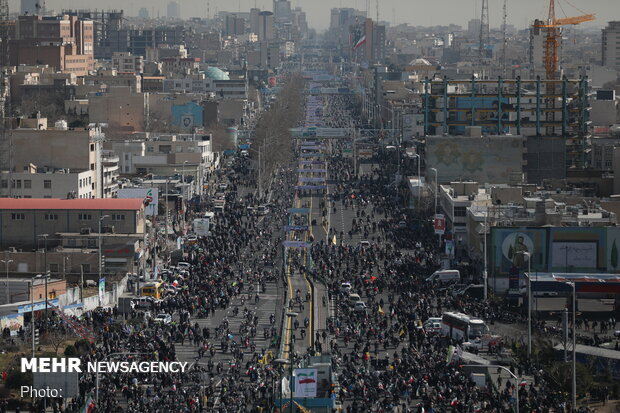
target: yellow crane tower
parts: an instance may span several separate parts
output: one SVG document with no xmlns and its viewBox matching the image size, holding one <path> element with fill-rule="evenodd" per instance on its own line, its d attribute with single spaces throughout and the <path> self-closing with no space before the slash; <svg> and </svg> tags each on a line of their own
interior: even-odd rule
<svg viewBox="0 0 620 413">
<path fill-rule="evenodd" d="M 549 0 L 549 7 L 548 18 L 546 22 L 537 20 L 534 24 L 534 27 L 543 28 L 547 29 L 547 36 L 545 42 L 545 58 L 546 80 L 555 80 L 557 75 L 557 68 L 559 60 L 558 50 L 559 46 L 560 31 L 560 27 L 568 25 L 575 25 L 595 20 L 595 14 L 586 14 L 579 16 L 556 19 L 555 12 L 555 0 Z"/>
</svg>

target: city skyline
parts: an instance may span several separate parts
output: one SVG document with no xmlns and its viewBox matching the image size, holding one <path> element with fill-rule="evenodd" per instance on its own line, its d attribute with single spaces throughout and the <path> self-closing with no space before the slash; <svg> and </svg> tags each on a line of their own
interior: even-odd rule
<svg viewBox="0 0 620 413">
<path fill-rule="evenodd" d="M 385 0 L 380 3 L 379 12 L 379 20 L 397 24 L 408 23 L 412 25 L 430 26 L 455 24 L 466 27 L 469 20 L 480 17 L 481 0 L 437 0 L 432 4 L 437 10 L 441 10 L 441 15 L 423 7 L 422 1 Z M 310 27 L 320 32 L 326 30 L 329 25 L 329 12 L 331 8 L 349 7 L 366 11 L 366 4 L 370 5 L 370 17 L 376 19 L 376 4 L 374 0 L 341 0 L 337 2 L 322 0 L 308 1 L 292 0 L 291 7 L 301 7 L 307 14 Z M 587 2 L 580 0 L 571 3 L 574 7 L 567 2 L 557 0 L 556 5 L 556 13 L 558 17 L 573 16 L 584 14 L 596 14 L 597 20 L 579 27 L 584 28 L 602 27 L 609 21 L 620 19 L 620 7 L 616 0 L 600 0 L 596 2 Z M 524 28 L 537 18 L 546 18 L 548 2 L 539 0 L 520 0 L 518 6 L 514 0 L 509 0 L 507 22 L 518 28 Z M 146 7 L 151 15 L 165 17 L 168 0 L 158 0 L 150 2 L 109 0 L 106 9 L 123 9 L 128 16 L 137 16 L 139 8 Z M 234 2 L 225 2 L 221 0 L 210 0 L 209 8 L 211 17 L 218 11 L 247 12 L 255 6 L 264 10 L 272 10 L 272 0 L 238 0 Z M 207 0 L 177 0 L 181 6 L 181 18 L 207 17 Z M 77 6 L 75 1 L 65 0 L 47 0 L 47 9 L 58 11 L 64 8 L 96 8 L 101 4 L 93 0 L 82 0 Z M 499 27 L 502 22 L 502 13 L 503 1 L 497 0 L 489 3 L 489 11 L 491 27 Z M 11 12 L 19 10 L 20 0 L 10 0 Z"/>
</svg>

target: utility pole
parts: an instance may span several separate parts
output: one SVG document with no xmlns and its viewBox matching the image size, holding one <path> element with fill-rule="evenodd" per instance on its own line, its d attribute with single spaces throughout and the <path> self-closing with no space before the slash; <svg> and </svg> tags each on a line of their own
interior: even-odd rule
<svg viewBox="0 0 620 413">
<path fill-rule="evenodd" d="M 489 18 L 488 4 L 488 0 L 482 0 L 482 4 L 481 21 L 479 37 L 479 55 L 480 61 L 486 57 L 486 48 L 489 44 L 490 35 Z"/>
<path fill-rule="evenodd" d="M 507 68 L 506 63 L 507 36 L 507 0 L 504 0 L 503 7 L 503 24 L 502 31 L 503 37 L 502 60 L 503 77 L 506 77 L 506 72 Z"/>
</svg>

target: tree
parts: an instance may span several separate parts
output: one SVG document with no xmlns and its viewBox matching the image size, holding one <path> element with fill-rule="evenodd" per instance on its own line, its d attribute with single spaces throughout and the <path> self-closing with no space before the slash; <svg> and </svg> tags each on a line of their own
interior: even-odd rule
<svg viewBox="0 0 620 413">
<path fill-rule="evenodd" d="M 42 344 L 50 346 L 54 349 L 54 353 L 57 354 L 60 348 L 66 341 L 70 339 L 70 335 L 63 329 L 55 329 L 45 332 L 41 338 L 42 340 Z"/>
</svg>

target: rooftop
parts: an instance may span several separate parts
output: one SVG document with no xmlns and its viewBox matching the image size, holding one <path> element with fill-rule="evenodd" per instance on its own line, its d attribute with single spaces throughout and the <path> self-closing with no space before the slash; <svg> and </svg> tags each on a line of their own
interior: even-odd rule
<svg viewBox="0 0 620 413">
<path fill-rule="evenodd" d="M 107 198 L 91 199 L 74 199 L 22 198 L 18 199 L 10 198 L 0 198 L 0 210 L 135 210 L 139 210 L 143 208 L 143 200 L 138 198 L 124 199 Z"/>
</svg>

